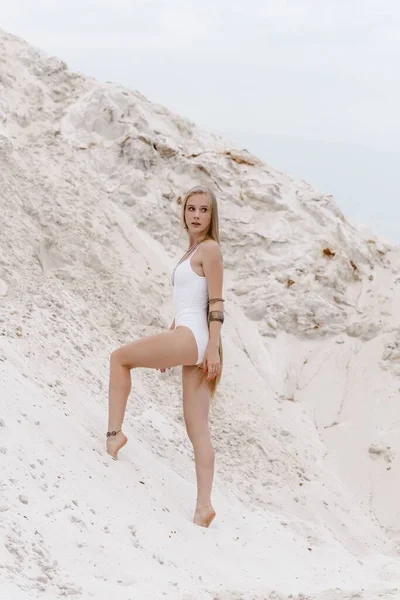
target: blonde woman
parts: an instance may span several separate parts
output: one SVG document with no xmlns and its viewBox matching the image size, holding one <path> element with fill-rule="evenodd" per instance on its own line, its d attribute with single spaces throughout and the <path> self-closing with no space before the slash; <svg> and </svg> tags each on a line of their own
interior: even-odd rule
<svg viewBox="0 0 400 600">
<path fill-rule="evenodd" d="M 222 291 L 223 283 L 223 264 L 219 241 L 218 209 L 215 194 L 206 187 L 197 186 L 188 191 L 181 201 L 181 222 L 188 235 L 188 249 L 175 268 L 172 275 L 175 317 L 169 331 L 141 339 L 121 347 L 112 353 L 110 363 L 109 402 L 109 416 L 107 438 L 107 451 L 116 460 L 118 452 L 128 441 L 122 430 L 122 426 L 128 397 L 131 390 L 131 369 L 141 367 L 158 369 L 164 372 L 168 368 L 182 366 L 183 409 L 187 433 L 194 449 L 197 484 L 197 500 L 193 523 L 207 528 L 216 515 L 211 502 L 211 495 L 214 470 L 214 450 L 212 445 L 208 422 L 210 399 L 214 394 L 221 376 L 222 366 L 222 350 L 220 333 L 224 318 Z"/>
</svg>

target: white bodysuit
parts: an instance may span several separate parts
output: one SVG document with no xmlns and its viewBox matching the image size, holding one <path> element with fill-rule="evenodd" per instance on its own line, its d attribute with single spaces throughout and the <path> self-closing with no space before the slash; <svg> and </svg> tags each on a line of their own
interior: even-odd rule
<svg viewBox="0 0 400 600">
<path fill-rule="evenodd" d="M 182 326 L 188 327 L 192 332 L 197 343 L 198 355 L 196 366 L 202 363 L 209 339 L 209 333 L 207 317 L 208 295 L 207 277 L 199 276 L 194 272 L 190 263 L 192 257 L 200 246 L 197 246 L 190 256 L 182 262 L 175 268 L 172 281 L 173 285 L 173 293 L 175 309 L 175 327 Z"/>
</svg>

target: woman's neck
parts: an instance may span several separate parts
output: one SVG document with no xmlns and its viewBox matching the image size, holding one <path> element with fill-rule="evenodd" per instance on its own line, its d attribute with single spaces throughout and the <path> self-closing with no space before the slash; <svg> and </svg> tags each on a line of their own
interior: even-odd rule
<svg viewBox="0 0 400 600">
<path fill-rule="evenodd" d="M 207 239 L 208 236 L 202 237 L 201 235 L 199 236 L 190 236 L 189 239 L 189 247 L 191 248 L 193 246 L 198 244 Z"/>
</svg>

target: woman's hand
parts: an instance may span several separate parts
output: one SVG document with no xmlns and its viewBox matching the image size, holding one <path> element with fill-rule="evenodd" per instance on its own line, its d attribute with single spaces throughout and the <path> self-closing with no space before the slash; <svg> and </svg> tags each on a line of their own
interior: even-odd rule
<svg viewBox="0 0 400 600">
<path fill-rule="evenodd" d="M 208 345 L 205 354 L 203 362 L 203 372 L 206 373 L 207 371 L 207 378 L 209 381 L 215 378 L 219 374 L 220 370 L 220 359 L 219 355 L 218 346 L 214 345 Z"/>
</svg>

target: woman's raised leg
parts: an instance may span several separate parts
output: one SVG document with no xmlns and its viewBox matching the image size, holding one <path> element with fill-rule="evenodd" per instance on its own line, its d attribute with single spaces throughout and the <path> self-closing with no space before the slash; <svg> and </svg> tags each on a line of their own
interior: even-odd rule
<svg viewBox="0 0 400 600">
<path fill-rule="evenodd" d="M 183 366 L 182 371 L 183 397 L 183 406 L 185 422 L 188 435 L 193 445 L 196 469 L 197 487 L 197 500 L 194 518 L 196 524 L 206 527 L 210 524 L 216 515 L 211 503 L 211 495 L 214 472 L 214 454 L 209 427 L 209 414 L 210 398 L 207 381 L 207 377 L 203 377 L 202 370 L 194 366 Z"/>
<path fill-rule="evenodd" d="M 195 364 L 197 360 L 197 345 L 192 332 L 186 327 L 179 327 L 175 329 L 152 336 L 144 338 L 123 346 L 111 354 L 110 365 L 109 394 L 109 410 L 107 448 L 108 453 L 116 460 L 118 452 L 125 444 L 127 439 L 121 430 L 124 418 L 128 396 L 131 390 L 131 369 L 137 367 L 144 367 L 157 369 L 174 367 L 180 365 Z"/>
</svg>

